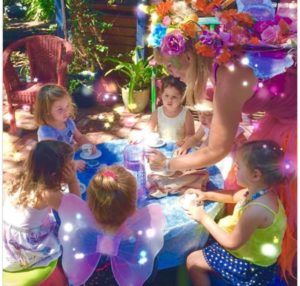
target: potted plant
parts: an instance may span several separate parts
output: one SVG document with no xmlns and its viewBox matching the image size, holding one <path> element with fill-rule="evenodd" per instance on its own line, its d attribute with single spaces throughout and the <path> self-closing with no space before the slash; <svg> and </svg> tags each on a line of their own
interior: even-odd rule
<svg viewBox="0 0 300 286">
<path fill-rule="evenodd" d="M 138 47 L 130 52 L 130 60 L 123 55 L 119 55 L 118 57 L 107 57 L 106 60 L 115 64 L 115 67 L 106 72 L 105 76 L 113 72 L 120 72 L 124 74 L 127 78 L 126 84 L 122 88 L 122 98 L 125 105 L 129 111 L 137 113 L 143 111 L 147 105 L 149 100 L 150 94 L 150 89 L 152 73 L 152 68 L 150 64 L 151 56 L 146 59 L 140 58 L 138 56 L 138 51 L 142 48 Z"/>
</svg>

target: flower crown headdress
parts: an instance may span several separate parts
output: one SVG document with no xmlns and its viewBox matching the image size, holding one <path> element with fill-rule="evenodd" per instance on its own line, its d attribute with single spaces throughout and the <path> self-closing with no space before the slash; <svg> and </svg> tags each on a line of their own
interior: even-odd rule
<svg viewBox="0 0 300 286">
<path fill-rule="evenodd" d="M 217 63 L 222 64 L 229 62 L 233 56 L 246 48 L 253 49 L 266 49 L 289 48 L 296 44 L 292 37 L 295 33 L 291 18 L 275 16 L 270 0 L 253 1 L 241 0 L 236 0 L 240 10 L 248 12 L 239 12 L 235 9 L 225 10 L 223 4 L 225 0 L 190 0 L 180 1 L 166 0 L 155 6 L 151 6 L 149 10 L 151 15 L 151 32 L 148 38 L 148 42 L 149 46 L 156 48 L 160 47 L 161 52 L 166 55 L 174 56 L 179 55 L 187 49 L 187 42 L 191 41 L 197 53 L 202 56 L 214 58 Z M 199 18 L 198 14 L 215 17 Z"/>
</svg>

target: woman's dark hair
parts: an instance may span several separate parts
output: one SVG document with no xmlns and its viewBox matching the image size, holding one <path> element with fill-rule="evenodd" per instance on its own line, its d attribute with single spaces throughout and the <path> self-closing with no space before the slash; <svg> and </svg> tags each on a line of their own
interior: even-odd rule
<svg viewBox="0 0 300 286">
<path fill-rule="evenodd" d="M 293 175 L 292 166 L 287 166 L 284 160 L 284 154 L 283 150 L 276 142 L 269 140 L 261 140 L 257 141 L 250 141 L 244 144 L 238 149 L 237 154 L 239 157 L 240 155 L 242 160 L 251 170 L 258 169 L 262 174 L 263 178 L 265 182 L 268 186 L 272 186 L 281 183 Z"/>
<path fill-rule="evenodd" d="M 180 93 L 183 96 L 185 92 L 186 87 L 185 83 L 184 83 L 177 78 L 176 78 L 172 76 L 167 76 L 162 79 L 162 92 L 168 87 L 170 86 L 176 88 Z"/>
</svg>

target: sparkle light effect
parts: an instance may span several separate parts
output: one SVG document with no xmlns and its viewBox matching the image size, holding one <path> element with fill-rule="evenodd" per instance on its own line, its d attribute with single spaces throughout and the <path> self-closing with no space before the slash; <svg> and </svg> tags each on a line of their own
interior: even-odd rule
<svg viewBox="0 0 300 286">
<path fill-rule="evenodd" d="M 243 81 L 242 84 L 244 86 L 248 86 L 248 81 Z"/>
<path fill-rule="evenodd" d="M 140 251 L 139 256 L 139 258 L 138 263 L 141 265 L 145 265 L 143 264 L 147 263 L 148 259 L 147 256 L 147 252 L 145 250 L 141 250 L 143 251 Z"/>
<path fill-rule="evenodd" d="M 235 66 L 232 64 L 228 66 L 229 71 L 234 72 L 235 70 Z"/>
<path fill-rule="evenodd" d="M 136 233 L 141 236 L 142 234 L 143 236 L 143 231 L 141 230 L 140 230 Z"/>
<path fill-rule="evenodd" d="M 70 237 L 68 235 L 64 235 L 63 238 L 64 241 L 69 241 Z"/>
<path fill-rule="evenodd" d="M 262 88 L 263 87 L 263 83 L 261 82 L 259 82 L 258 85 L 259 88 Z"/>
<path fill-rule="evenodd" d="M 80 220 L 82 217 L 83 216 L 79 213 L 76 214 L 76 219 Z"/>
<path fill-rule="evenodd" d="M 70 223 L 65 223 L 64 226 L 64 230 L 67 232 L 71 232 L 73 229 L 73 225 Z"/>
<path fill-rule="evenodd" d="M 248 58 L 246 57 L 244 57 L 241 59 L 241 63 L 244 65 L 249 65 L 249 61 L 250 62 Z"/>
<path fill-rule="evenodd" d="M 74 256 L 75 259 L 80 260 L 78 259 L 83 259 L 85 257 L 84 253 L 76 253 Z"/>
<path fill-rule="evenodd" d="M 149 239 L 150 238 L 154 237 L 156 233 L 155 229 L 151 228 L 149 229 L 147 229 L 146 231 L 146 235 Z"/>
<path fill-rule="evenodd" d="M 278 251 L 277 247 L 274 244 L 268 243 L 262 245 L 261 250 L 262 254 L 269 257 L 275 257 L 278 255 Z"/>
</svg>

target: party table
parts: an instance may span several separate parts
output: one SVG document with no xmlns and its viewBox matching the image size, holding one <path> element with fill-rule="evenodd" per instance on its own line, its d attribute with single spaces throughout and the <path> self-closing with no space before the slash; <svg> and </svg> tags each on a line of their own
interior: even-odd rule
<svg viewBox="0 0 300 286">
<path fill-rule="evenodd" d="M 170 195 L 165 198 L 156 199 L 145 197 L 143 203 L 145 205 L 152 203 L 156 203 L 160 204 L 167 221 L 164 233 L 164 245 L 157 258 L 158 269 L 164 269 L 174 267 L 184 263 L 188 254 L 192 251 L 203 247 L 208 239 L 208 233 L 203 226 L 192 220 L 181 206 L 180 200 L 180 196 Z M 128 140 L 114 140 L 96 145 L 102 154 L 99 158 L 91 160 L 86 160 L 87 166 L 86 170 L 77 172 L 79 181 L 86 186 L 88 186 L 89 181 L 97 171 L 105 166 L 114 165 L 112 164 L 124 165 L 123 153 L 124 149 L 128 144 Z M 218 168 L 214 166 L 207 167 L 209 175 L 209 182 L 207 186 L 208 190 L 215 189 L 223 189 L 223 178 Z M 206 212 L 213 218 L 214 218 L 223 211 L 223 204 L 215 202 L 205 202 L 204 207 Z M 164 153 L 168 157 L 172 156 L 173 151 L 177 148 L 174 142 L 169 142 L 158 149 Z M 76 160 L 82 159 L 80 156 L 80 151 L 77 151 L 75 155 Z M 83 199 L 86 199 L 86 192 L 82 194 Z"/>
</svg>

